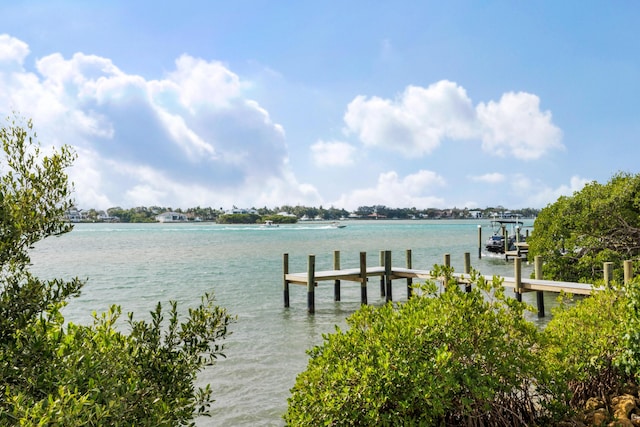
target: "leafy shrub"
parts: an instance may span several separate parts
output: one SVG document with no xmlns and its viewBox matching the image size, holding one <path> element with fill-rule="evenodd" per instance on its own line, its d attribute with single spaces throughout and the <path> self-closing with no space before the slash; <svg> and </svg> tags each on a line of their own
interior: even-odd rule
<svg viewBox="0 0 640 427">
<path fill-rule="evenodd" d="M 637 382 L 640 382 L 640 277 L 636 277 L 625 285 L 624 304 L 619 304 L 620 311 L 618 316 L 624 329 L 621 336 L 624 350 L 618 361 L 618 367 Z"/>
<path fill-rule="evenodd" d="M 117 307 L 95 318 L 92 326 L 66 325 L 60 311 L 69 298 L 79 295 L 84 282 L 77 279 L 43 281 L 29 274 L 29 250 L 39 240 L 68 232 L 73 227 L 61 219 L 72 204 L 66 171 L 75 159 L 74 153 L 66 145 L 47 156 L 42 155 L 30 120 L 23 127 L 15 120 L 0 129 L 0 141 L 4 156 L 0 178 L 0 377 L 4 383 L 0 395 L 0 425 L 42 426 L 46 425 L 63 426 L 110 425 L 170 426 L 191 424 L 195 413 L 205 413 L 212 400 L 210 388 L 196 389 L 194 385 L 197 373 L 220 355 L 222 348 L 216 341 L 225 337 L 231 318 L 225 310 L 215 305 L 212 296 L 206 294 L 197 308 L 190 309 L 186 321 L 179 322 L 176 303 L 171 303 L 168 325 L 164 324 L 161 304 L 151 314 L 151 323 L 129 319 L 130 334 L 120 332 L 115 326 L 121 310 Z"/>
<path fill-rule="evenodd" d="M 560 299 L 561 304 L 553 310 L 553 316 L 543 332 L 545 362 L 549 367 L 555 380 L 568 385 L 568 393 L 565 398 L 572 408 L 581 408 L 590 397 L 604 397 L 617 393 L 630 378 L 618 365 L 625 348 L 624 338 L 627 327 L 625 309 L 628 299 L 624 294 L 613 288 L 576 301 L 562 295 Z"/>
<path fill-rule="evenodd" d="M 538 423 L 550 414 L 555 396 L 545 386 L 550 382 L 538 351 L 539 333 L 534 325 L 523 318 L 525 305 L 505 296 L 500 278 L 487 281 L 481 276 L 473 276 L 477 286 L 469 293 L 462 291 L 451 279 L 452 269 L 435 266 L 433 271 L 444 277 L 445 291 L 438 293 L 435 282 L 429 282 L 418 289 L 420 295 L 400 304 L 389 303 L 381 307 L 364 306 L 348 319 L 349 330 L 325 335 L 323 344 L 311 350 L 308 368 L 299 375 L 293 388 L 284 417 L 288 425 L 303 426 L 332 425 L 501 425 L 506 426 Z"/>
<path fill-rule="evenodd" d="M 205 366 L 213 364 L 215 358 L 221 355 L 222 348 L 213 342 L 224 337 L 230 319 L 224 310 L 215 306 L 212 296 L 206 294 L 199 307 L 190 310 L 187 321 L 179 323 L 176 303 L 171 303 L 168 325 L 164 325 L 161 304 L 151 314 L 152 322 L 136 321 L 129 314 L 130 335 L 120 332 L 115 328 L 121 310 L 114 305 L 109 312 L 94 316 L 94 323 L 90 326 L 66 324 L 57 309 L 52 309 L 23 329 L 16 332 L 13 347 L 2 352 L 2 372 L 5 389 L 0 404 L 0 423 L 26 425 L 129 425 L 170 426 L 189 424 L 196 413 L 205 413 L 212 402 L 210 387 L 195 389 L 196 374 Z"/>
</svg>

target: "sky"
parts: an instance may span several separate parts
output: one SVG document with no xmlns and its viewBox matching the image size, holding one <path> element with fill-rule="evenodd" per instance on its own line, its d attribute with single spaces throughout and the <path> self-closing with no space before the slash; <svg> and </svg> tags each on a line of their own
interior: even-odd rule
<svg viewBox="0 0 640 427">
<path fill-rule="evenodd" d="M 541 208 L 595 180 L 604 184 L 619 172 L 637 174 L 640 164 L 640 3 L 636 1 L 514 1 L 256 0 L 128 1 L 14 0 L 0 5 L 0 113 L 4 122 L 15 115 L 32 119 L 43 149 L 71 145 L 78 157 L 68 172 L 77 206 L 84 209 L 130 208 L 140 206 L 273 208 L 285 205 L 321 206 L 354 210 L 361 206 L 383 205 L 395 208 Z"/>
</svg>

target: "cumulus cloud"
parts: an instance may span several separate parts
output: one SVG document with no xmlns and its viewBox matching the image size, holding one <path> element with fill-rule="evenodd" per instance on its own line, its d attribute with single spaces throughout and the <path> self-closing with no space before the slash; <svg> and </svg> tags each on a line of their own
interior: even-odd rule
<svg viewBox="0 0 640 427">
<path fill-rule="evenodd" d="M 394 100 L 372 97 L 357 96 L 348 106 L 344 118 L 347 131 L 356 135 L 365 146 L 386 148 L 399 151 L 409 156 L 430 154 L 446 140 L 479 140 L 482 144 L 482 149 L 493 155 L 508 156 L 524 160 L 538 159 L 551 150 L 562 149 L 562 132 L 552 122 L 550 111 L 540 111 L 540 99 L 535 95 L 523 92 L 504 94 L 498 102 L 479 103 L 475 108 L 464 88 L 453 82 L 442 80 L 426 88 L 410 86 Z"/>
<path fill-rule="evenodd" d="M 464 89 L 451 82 L 441 81 L 425 88 L 410 85 L 397 100 L 390 100 L 374 97 L 368 99 L 363 96 L 356 97 L 348 106 L 344 118 L 348 132 L 356 133 L 365 146 L 379 146 L 399 150 L 408 155 L 419 155 L 431 153 L 445 138 L 456 139 L 469 137 L 472 133 L 470 126 L 473 121 L 474 113 L 472 105 Z"/>
<path fill-rule="evenodd" d="M 353 158 L 357 148 L 347 143 L 339 141 L 319 141 L 312 145 L 311 148 L 315 163 L 319 166 L 347 166 L 354 163 Z"/>
<path fill-rule="evenodd" d="M 0 34 L 0 109 L 17 111 L 33 119 L 42 144 L 66 144 L 74 146 L 80 157 L 68 174 L 75 184 L 77 202 L 82 207 L 106 208 L 112 206 L 160 205 L 177 207 L 247 205 L 297 203 L 316 204 L 321 201 L 315 188 L 307 184 L 298 183 L 289 166 L 284 131 L 257 102 L 246 97 L 244 90 L 248 84 L 221 63 L 183 55 L 176 60 L 174 69 L 156 81 L 123 72 L 108 58 L 78 53 L 68 59 L 55 52 L 36 60 L 33 71 L 24 66 L 30 50 L 25 42 Z"/>
<path fill-rule="evenodd" d="M 11 63 L 22 65 L 24 60 L 29 55 L 29 49 L 27 44 L 18 39 L 5 34 L 0 34 L 0 62 Z"/>
<path fill-rule="evenodd" d="M 561 142 L 562 132 L 552 123 L 550 111 L 540 112 L 540 101 L 537 96 L 523 92 L 515 93 L 511 92 L 503 95 L 499 102 L 480 103 L 477 107 L 477 118 L 481 125 L 482 139 L 482 146 L 484 150 L 502 156 L 510 156 L 526 160 L 537 159 L 550 150 L 564 148 Z"/>
<path fill-rule="evenodd" d="M 379 175 L 376 187 L 355 190 L 348 194 L 344 194 L 334 205 L 343 207 L 350 210 L 356 210 L 359 206 L 382 205 L 397 207 L 414 207 L 419 208 L 444 207 L 444 202 L 442 198 L 431 195 L 437 189 L 447 185 L 443 177 L 432 171 L 421 170 L 416 173 L 400 178 L 396 171 L 390 171 Z"/>
</svg>

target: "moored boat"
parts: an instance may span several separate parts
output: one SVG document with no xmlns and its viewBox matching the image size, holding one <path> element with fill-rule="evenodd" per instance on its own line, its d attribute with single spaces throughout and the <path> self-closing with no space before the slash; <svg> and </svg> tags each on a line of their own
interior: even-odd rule
<svg viewBox="0 0 640 427">
<path fill-rule="evenodd" d="M 493 229 L 493 235 L 488 238 L 485 243 L 485 249 L 489 252 L 502 254 L 506 251 L 515 250 L 517 242 L 524 242 L 524 238 L 520 233 L 523 222 L 517 219 L 494 219 L 490 222 Z"/>
</svg>

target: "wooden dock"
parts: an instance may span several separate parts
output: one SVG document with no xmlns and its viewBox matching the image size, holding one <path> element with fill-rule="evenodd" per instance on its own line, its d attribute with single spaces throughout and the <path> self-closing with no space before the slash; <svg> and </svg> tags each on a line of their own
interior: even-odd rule
<svg viewBox="0 0 640 427">
<path fill-rule="evenodd" d="M 406 280 L 407 292 L 407 298 L 411 298 L 413 288 L 412 283 L 413 279 L 426 280 L 438 280 L 430 270 L 412 269 L 411 250 L 406 250 L 406 267 L 391 266 L 391 251 L 380 251 L 380 265 L 368 267 L 366 263 L 366 252 L 360 252 L 360 265 L 356 268 L 340 269 L 340 251 L 334 251 L 333 270 L 315 271 L 315 255 L 308 255 L 307 272 L 289 273 L 289 254 L 284 254 L 283 261 L 284 305 L 289 308 L 289 284 L 303 285 L 307 287 L 307 308 L 309 313 L 315 313 L 315 289 L 321 282 L 334 281 L 334 301 L 340 301 L 340 287 L 342 281 L 355 282 L 360 284 L 361 292 L 361 304 L 367 304 L 367 284 L 371 278 L 378 278 L 380 282 L 380 295 L 387 301 L 392 301 L 392 282 L 398 280 Z M 514 289 L 515 297 L 520 301 L 524 292 L 537 292 L 538 317 L 545 317 L 543 292 L 551 292 L 558 293 L 562 292 L 581 295 L 589 295 L 595 291 L 602 290 L 591 284 L 553 281 L 540 279 L 542 275 L 542 257 L 535 257 L 535 279 L 522 278 L 522 258 L 518 255 L 514 260 L 514 277 L 503 277 L 503 286 Z M 472 285 L 470 278 L 470 253 L 465 253 L 465 264 L 463 273 L 453 273 L 459 285 L 463 285 L 469 290 Z M 612 278 L 612 263 L 605 263 L 604 269 L 606 286 Z M 625 266 L 625 281 L 627 281 L 627 270 L 631 271 L 631 261 L 626 261 Z M 450 265 L 450 254 L 444 254 L 444 265 Z M 492 280 L 493 276 L 486 275 L 485 280 Z"/>
</svg>

